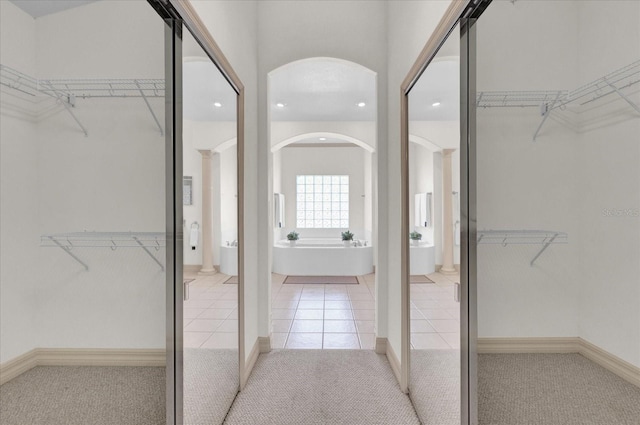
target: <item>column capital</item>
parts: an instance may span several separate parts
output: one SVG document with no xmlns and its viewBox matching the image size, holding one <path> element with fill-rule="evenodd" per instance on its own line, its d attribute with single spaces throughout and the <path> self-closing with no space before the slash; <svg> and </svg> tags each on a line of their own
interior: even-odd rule
<svg viewBox="0 0 640 425">
<path fill-rule="evenodd" d="M 203 157 L 208 158 L 212 157 L 213 155 L 213 151 L 211 150 L 198 150 L 198 151 Z"/>
<path fill-rule="evenodd" d="M 449 156 L 458 149 L 443 149 L 442 152 L 444 156 Z"/>
</svg>

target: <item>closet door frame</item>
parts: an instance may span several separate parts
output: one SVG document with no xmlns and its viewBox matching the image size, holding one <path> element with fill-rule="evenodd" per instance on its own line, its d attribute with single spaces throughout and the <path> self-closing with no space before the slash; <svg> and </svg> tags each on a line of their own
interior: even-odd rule
<svg viewBox="0 0 640 425">
<path fill-rule="evenodd" d="M 166 424 L 171 425 L 183 425 L 183 317 L 182 304 L 184 295 L 183 278 L 183 198 L 182 194 L 183 164 L 182 124 L 183 118 L 182 75 L 182 32 L 187 29 L 223 75 L 237 95 L 236 107 L 237 161 L 238 285 L 238 361 L 239 392 L 247 382 L 244 337 L 244 197 L 244 85 L 196 12 L 189 0 L 147 0 L 165 22 L 165 127 L 166 223 L 166 402 Z"/>
<path fill-rule="evenodd" d="M 460 38 L 460 168 L 461 175 L 460 200 L 461 228 L 460 301 L 461 307 L 460 324 L 461 344 L 460 348 L 461 362 L 461 425 L 478 425 L 477 402 L 477 272 L 476 240 L 477 236 L 476 221 L 476 156 L 475 152 L 476 108 L 476 59 L 475 22 L 492 0 L 463 0 L 452 2 L 401 85 L 401 196 L 402 202 L 401 243 L 401 300 L 402 304 L 401 331 L 402 350 L 401 355 L 401 388 L 410 394 L 410 321 L 409 236 L 410 229 L 409 210 L 409 93 L 449 36 Z M 460 34 L 454 34 L 453 30 L 460 23 Z"/>
</svg>

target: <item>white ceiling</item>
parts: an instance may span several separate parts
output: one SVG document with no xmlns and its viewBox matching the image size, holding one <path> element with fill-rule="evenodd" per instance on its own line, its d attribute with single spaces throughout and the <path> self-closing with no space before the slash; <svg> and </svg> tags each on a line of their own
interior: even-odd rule
<svg viewBox="0 0 640 425">
<path fill-rule="evenodd" d="M 80 6 L 97 1 L 99 0 L 11 0 L 11 2 L 34 18 L 37 18 L 51 14 L 56 13 Z"/>
<path fill-rule="evenodd" d="M 459 70 L 459 60 L 455 58 L 433 61 L 423 73 L 409 94 L 409 115 L 410 121 L 451 121 L 458 120 L 460 115 L 459 102 L 459 87 L 460 83 Z M 437 106 L 432 105 L 437 102 L 441 104 Z"/>
<path fill-rule="evenodd" d="M 377 112 L 376 97 L 376 78 L 375 73 L 354 63 L 328 58 L 318 58 L 311 60 L 304 60 L 292 63 L 272 72 L 269 79 L 269 89 L 271 120 L 276 121 L 375 121 Z M 276 103 L 284 103 L 285 107 L 277 107 Z M 364 107 L 356 106 L 361 102 L 366 103 Z"/>
<path fill-rule="evenodd" d="M 189 60 L 183 63 L 183 115 L 185 119 L 196 121 L 236 121 L 236 101 L 237 95 L 223 76 L 210 60 Z M 214 106 L 216 102 L 221 103 L 220 107 Z"/>
</svg>

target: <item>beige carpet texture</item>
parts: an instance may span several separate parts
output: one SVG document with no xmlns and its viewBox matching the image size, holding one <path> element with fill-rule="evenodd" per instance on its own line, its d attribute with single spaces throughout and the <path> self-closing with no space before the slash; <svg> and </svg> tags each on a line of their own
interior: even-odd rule
<svg viewBox="0 0 640 425">
<path fill-rule="evenodd" d="M 165 367 L 44 367 L 35 368 L 0 386 L 0 425 L 165 425 Z"/>
<path fill-rule="evenodd" d="M 386 357 L 367 350 L 276 350 L 260 356 L 245 389 L 239 394 L 226 419 L 226 424 L 235 425 L 245 424 L 250 425 L 330 425 L 419 425 L 419 421 L 408 397 L 401 392 Z"/>
<path fill-rule="evenodd" d="M 479 424 L 484 425 L 640 425 L 640 389 L 579 354 L 482 354 L 478 360 L 478 396 Z"/>
</svg>

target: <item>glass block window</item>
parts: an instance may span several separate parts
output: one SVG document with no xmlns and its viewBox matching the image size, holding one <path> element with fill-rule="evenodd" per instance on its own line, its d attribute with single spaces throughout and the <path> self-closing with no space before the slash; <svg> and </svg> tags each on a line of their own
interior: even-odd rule
<svg viewBox="0 0 640 425">
<path fill-rule="evenodd" d="M 296 175 L 296 182 L 297 195 L 296 200 L 296 228 L 349 228 L 349 175 Z"/>
</svg>

